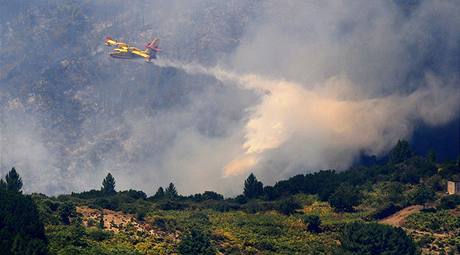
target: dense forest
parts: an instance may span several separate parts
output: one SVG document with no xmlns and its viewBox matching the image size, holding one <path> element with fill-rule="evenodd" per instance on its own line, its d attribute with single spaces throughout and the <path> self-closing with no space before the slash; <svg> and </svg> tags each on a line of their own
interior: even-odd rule
<svg viewBox="0 0 460 255">
<path fill-rule="evenodd" d="M 159 189 L 151 197 L 139 190 L 116 191 L 116 178 L 109 173 L 103 181 L 100 189 L 51 197 L 41 194 L 22 194 L 22 179 L 14 167 L 0 182 L 0 230 L 2 254 L 421 254 L 460 254 L 460 195 L 446 195 L 446 184 L 448 180 L 458 180 L 460 176 L 459 161 L 437 162 L 434 150 L 425 156 L 414 154 L 406 141 L 399 141 L 387 157 L 364 166 L 356 166 L 346 171 L 325 170 L 294 176 L 270 186 L 264 185 L 251 173 L 243 184 L 242 194 L 231 198 L 225 198 L 220 194 L 212 191 L 186 196 L 180 195 L 173 183 Z"/>
</svg>

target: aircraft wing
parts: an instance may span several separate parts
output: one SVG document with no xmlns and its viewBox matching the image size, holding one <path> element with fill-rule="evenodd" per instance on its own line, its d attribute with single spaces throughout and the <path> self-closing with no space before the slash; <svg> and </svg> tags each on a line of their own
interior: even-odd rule
<svg viewBox="0 0 460 255">
<path fill-rule="evenodd" d="M 122 47 L 128 47 L 128 45 L 126 43 L 120 42 L 111 38 L 112 37 L 107 37 L 105 40 L 105 44 L 108 46 L 116 46 L 121 48 Z"/>
<path fill-rule="evenodd" d="M 146 58 L 150 58 L 150 55 L 146 53 L 146 52 L 136 48 L 133 49 L 132 48 L 130 52 L 141 57 Z"/>
</svg>

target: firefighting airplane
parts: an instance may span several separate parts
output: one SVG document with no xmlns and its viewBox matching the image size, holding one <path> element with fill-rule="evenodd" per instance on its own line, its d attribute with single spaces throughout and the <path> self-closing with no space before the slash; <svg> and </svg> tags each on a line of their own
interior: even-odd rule
<svg viewBox="0 0 460 255">
<path fill-rule="evenodd" d="M 151 59 L 156 59 L 157 57 L 156 55 L 159 51 L 158 45 L 160 40 L 157 38 L 154 39 L 145 46 L 145 50 L 141 50 L 135 47 L 133 47 L 123 42 L 115 40 L 108 36 L 105 40 L 105 45 L 110 46 L 116 46 L 110 54 L 110 56 L 116 58 L 131 59 L 140 57 L 144 58 L 146 62 L 151 62 Z"/>
</svg>

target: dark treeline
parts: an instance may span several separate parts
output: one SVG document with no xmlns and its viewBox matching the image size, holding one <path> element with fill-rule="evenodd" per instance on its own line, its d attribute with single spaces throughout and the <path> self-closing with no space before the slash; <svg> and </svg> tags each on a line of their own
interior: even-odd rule
<svg viewBox="0 0 460 255">
<path fill-rule="evenodd" d="M 126 203 L 140 200 L 157 202 L 159 209 L 168 210 L 181 210 L 190 207 L 190 202 L 198 202 L 215 201 L 201 204 L 220 211 L 225 211 L 244 208 L 251 212 L 263 210 L 277 210 L 286 214 L 294 212 L 299 206 L 289 197 L 298 193 L 316 195 L 320 200 L 329 202 L 333 208 L 339 211 L 353 211 L 353 207 L 359 204 L 362 198 L 361 189 L 380 182 L 388 182 L 394 185 L 390 188 L 397 192 L 401 185 L 418 185 L 418 188 L 413 196 L 407 201 L 396 204 L 394 202 L 383 205 L 376 217 L 382 217 L 406 205 L 429 202 L 434 196 L 434 192 L 445 189 L 445 179 L 460 179 L 459 162 L 444 163 L 441 167 L 437 165 L 435 153 L 431 152 L 426 156 L 415 155 L 412 151 L 408 142 L 402 140 L 397 143 L 384 160 L 369 166 L 356 166 L 346 171 L 322 170 L 314 173 L 300 174 L 278 182 L 272 186 L 265 186 L 251 173 L 243 184 L 242 194 L 235 197 L 226 199 L 220 194 L 210 191 L 187 196 L 180 195 L 172 182 L 166 188 L 159 187 L 154 195 L 148 196 L 143 191 L 133 190 L 115 191 L 115 178 L 109 173 L 102 183 L 102 187 L 98 190 L 92 190 L 79 193 L 72 193 L 69 197 L 88 200 L 91 206 L 115 210 L 120 210 L 130 213 L 139 213 L 138 207 L 126 206 Z M 253 199 L 268 202 L 264 203 L 250 203 Z M 142 215 L 144 210 L 140 210 Z"/>
<path fill-rule="evenodd" d="M 1 254 L 9 255 L 12 254 L 27 254 L 36 255 L 47 254 L 47 240 L 45 235 L 44 226 L 39 216 L 38 210 L 36 205 L 30 196 L 26 196 L 22 194 L 22 187 L 23 183 L 21 178 L 13 167 L 12 170 L 6 175 L 5 180 L 0 179 L 0 248 Z"/>
</svg>

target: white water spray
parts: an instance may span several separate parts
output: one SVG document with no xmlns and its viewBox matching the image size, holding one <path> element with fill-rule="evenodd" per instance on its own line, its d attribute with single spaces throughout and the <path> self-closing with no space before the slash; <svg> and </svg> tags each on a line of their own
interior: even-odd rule
<svg viewBox="0 0 460 255">
<path fill-rule="evenodd" d="M 250 109 L 251 114 L 245 126 L 245 141 L 242 145 L 242 153 L 224 166 L 223 176 L 244 174 L 248 171 L 258 167 L 264 161 L 264 157 L 271 160 L 281 154 L 289 161 L 280 170 L 288 172 L 300 166 L 306 168 L 331 168 L 342 169 L 348 167 L 361 151 L 371 155 L 383 155 L 401 138 L 409 138 L 412 133 L 415 120 L 421 120 L 432 125 L 444 124 L 457 115 L 456 111 L 446 117 L 447 109 L 458 109 L 459 95 L 454 88 L 445 87 L 435 78 L 426 79 L 428 84 L 407 95 L 396 94 L 382 97 L 366 98 L 349 97 L 357 87 L 345 77 L 333 77 L 307 88 L 298 83 L 282 80 L 270 79 L 252 74 L 239 74 L 225 70 L 219 67 L 208 67 L 192 63 L 187 64 L 169 60 L 161 60 L 156 62 L 159 66 L 179 68 L 190 74 L 203 74 L 213 76 L 225 84 L 229 82 L 244 89 L 261 90 L 261 103 Z M 299 151 L 304 151 L 301 158 L 298 159 Z"/>
</svg>

